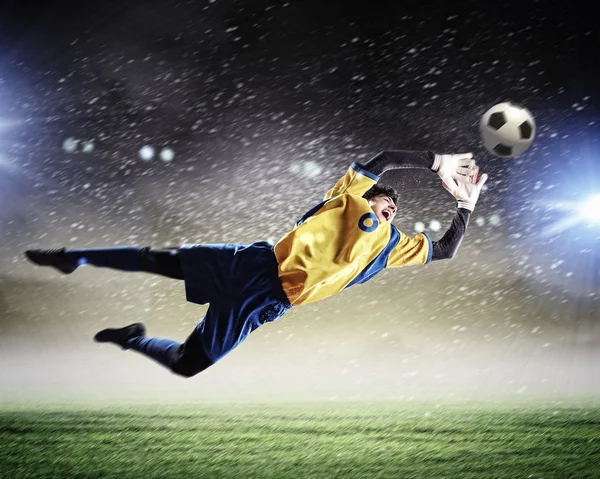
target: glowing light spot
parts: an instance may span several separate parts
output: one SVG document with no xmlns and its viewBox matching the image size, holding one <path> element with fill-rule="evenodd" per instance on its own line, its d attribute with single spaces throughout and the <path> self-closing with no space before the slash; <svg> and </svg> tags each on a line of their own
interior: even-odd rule
<svg viewBox="0 0 600 479">
<path fill-rule="evenodd" d="M 87 141 L 82 144 L 82 151 L 85 153 L 91 153 L 95 148 L 93 141 Z"/>
<path fill-rule="evenodd" d="M 432 220 L 429 225 L 429 227 L 432 231 L 436 232 L 440 230 L 441 228 L 441 224 L 440 222 L 436 220 Z"/>
<path fill-rule="evenodd" d="M 154 156 L 154 148 L 148 145 L 146 145 L 140 149 L 139 155 L 142 160 L 147 161 L 151 160 Z"/>
<path fill-rule="evenodd" d="M 68 153 L 72 153 L 76 151 L 79 140 L 78 140 L 74 138 L 70 137 L 66 139 L 65 139 L 62 145 L 63 150 Z"/>
<path fill-rule="evenodd" d="M 170 148 L 166 147 L 168 148 L 163 148 L 160 154 L 160 156 L 161 160 L 165 162 L 169 162 L 173 160 L 174 158 L 174 151 Z"/>
<path fill-rule="evenodd" d="M 425 226 L 423 222 L 416 222 L 414 226 L 414 230 L 418 233 L 420 233 L 424 231 L 425 230 Z"/>
<path fill-rule="evenodd" d="M 501 222 L 500 216 L 496 214 L 493 215 L 489 217 L 489 223 L 493 226 L 498 226 Z"/>
<path fill-rule="evenodd" d="M 304 164 L 304 175 L 310 178 L 318 176 L 322 171 L 322 168 L 316 163 L 312 161 L 309 161 Z"/>
<path fill-rule="evenodd" d="M 485 225 L 485 218 L 481 216 L 478 216 L 475 221 L 477 225 L 477 226 L 481 226 Z"/>
</svg>

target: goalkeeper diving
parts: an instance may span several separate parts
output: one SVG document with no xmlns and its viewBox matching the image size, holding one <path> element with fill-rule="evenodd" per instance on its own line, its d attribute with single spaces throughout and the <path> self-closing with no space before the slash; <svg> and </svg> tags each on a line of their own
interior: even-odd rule
<svg viewBox="0 0 600 479">
<path fill-rule="evenodd" d="M 479 176 L 479 169 L 471 154 L 436 154 L 430 151 L 382 151 L 365 164 L 354 162 L 320 202 L 303 215 L 289 232 L 275 244 L 263 241 L 247 244 L 186 244 L 170 248 L 123 246 L 109 248 L 29 250 L 24 253 L 36 265 L 53 267 L 65 274 L 72 274 L 80 265 L 89 265 L 129 272 L 145 272 L 183 281 L 187 301 L 208 306 L 206 314 L 183 343 L 163 338 L 147 337 L 145 326 L 141 323 L 99 331 L 94 338 L 97 342 L 113 343 L 124 349 L 136 351 L 156 361 L 177 375 L 191 377 L 208 368 L 233 350 L 261 325 L 278 319 L 291 308 L 318 301 L 368 281 L 385 268 L 424 264 L 452 258 L 460 245 L 483 186 L 489 177 L 486 173 Z M 443 187 L 456 199 L 456 211 L 450 226 L 441 239 L 434 241 L 424 232 L 410 238 L 391 224 L 397 212 L 398 196 L 392 187 L 378 184 L 381 175 L 390 169 L 417 168 L 431 170 L 441 178 Z"/>
</svg>

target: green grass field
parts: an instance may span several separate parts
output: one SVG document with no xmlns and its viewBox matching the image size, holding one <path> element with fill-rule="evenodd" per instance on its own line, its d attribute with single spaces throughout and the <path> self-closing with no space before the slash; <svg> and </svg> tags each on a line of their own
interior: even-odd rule
<svg viewBox="0 0 600 479">
<path fill-rule="evenodd" d="M 324 405 L 240 405 L 152 406 L 107 408 L 35 408 L 3 406 L 0 410 L 0 477 L 4 479 L 33 478 L 266 478 L 543 478 L 600 478 L 600 407 L 547 405 L 530 406 L 370 404 L 346 404 L 331 403 Z"/>
</svg>

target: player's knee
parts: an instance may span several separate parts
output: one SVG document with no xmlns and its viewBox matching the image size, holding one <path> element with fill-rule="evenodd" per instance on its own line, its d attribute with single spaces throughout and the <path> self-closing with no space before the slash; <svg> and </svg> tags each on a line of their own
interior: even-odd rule
<svg viewBox="0 0 600 479">
<path fill-rule="evenodd" d="M 211 364 L 201 363 L 180 362 L 176 362 L 171 364 L 171 368 L 172 372 L 182 377 L 186 378 L 190 378 L 198 374 L 208 368 Z"/>
<path fill-rule="evenodd" d="M 184 378 L 190 378 L 194 376 L 200 372 L 201 371 L 187 370 L 181 370 L 173 369 L 172 367 L 172 371 L 176 374 Z"/>
<path fill-rule="evenodd" d="M 156 270 L 156 260 L 153 255 L 151 250 L 151 246 L 146 246 L 144 247 L 140 247 L 137 252 L 139 260 L 146 270 L 151 271 Z"/>
</svg>

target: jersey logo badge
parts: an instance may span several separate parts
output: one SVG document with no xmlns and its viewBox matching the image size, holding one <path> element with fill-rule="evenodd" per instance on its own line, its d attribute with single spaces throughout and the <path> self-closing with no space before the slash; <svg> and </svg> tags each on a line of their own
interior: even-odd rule
<svg viewBox="0 0 600 479">
<path fill-rule="evenodd" d="M 376 215 L 371 212 L 363 215 L 359 220 L 358 225 L 361 230 L 368 233 L 373 231 L 377 228 L 379 224 Z M 368 223 L 371 223 L 371 225 L 367 226 Z"/>
</svg>

